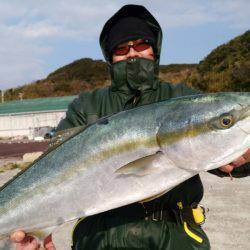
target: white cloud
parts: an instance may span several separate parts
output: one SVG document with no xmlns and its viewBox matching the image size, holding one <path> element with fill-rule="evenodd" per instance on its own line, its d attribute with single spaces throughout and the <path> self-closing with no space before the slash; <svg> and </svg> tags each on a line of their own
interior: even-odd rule
<svg viewBox="0 0 250 250">
<path fill-rule="evenodd" d="M 43 67 L 44 69 L 44 63 L 42 59 L 43 56 L 51 52 L 51 48 L 44 46 L 40 46 L 28 40 L 23 38 L 16 35 L 16 33 L 12 33 L 12 30 L 4 26 L 0 26 L 0 33 L 2 34 L 0 38 L 0 89 L 10 88 L 18 84 L 23 85 L 21 84 L 27 83 L 35 79 L 39 79 L 44 76 Z"/>
<path fill-rule="evenodd" d="M 0 15 L 2 20 L 9 20 L 14 19 L 19 20 L 18 23 L 12 25 L 7 22 L 4 24 L 11 28 L 14 33 L 31 38 L 61 37 L 77 39 L 87 39 L 97 37 L 106 19 L 124 4 L 129 2 L 125 1 L 118 2 L 106 0 L 100 1 L 83 1 L 79 0 L 69 1 L 64 0 L 50 1 L 34 1 L 28 0 L 24 2 L 14 0 L 9 3 L 0 3 Z M 149 8 L 164 27 L 181 27 L 202 25 L 208 23 L 224 22 L 235 28 L 246 28 L 250 26 L 249 16 L 250 12 L 250 1 L 244 0 L 240 0 L 194 1 L 196 0 L 188 1 L 183 0 L 169 1 L 155 0 L 153 5 L 151 1 L 147 0 L 145 1 L 135 1 L 135 3 L 142 4 Z"/>
<path fill-rule="evenodd" d="M 0 3 L 0 13 L 1 19 L 9 20 L 18 18 L 19 22 L 12 26 L 13 31 L 30 38 L 53 37 L 70 37 L 76 39 L 87 39 L 98 36 L 101 28 L 107 18 L 117 10 L 124 4 L 129 3 L 129 1 L 112 1 L 108 0 L 98 1 L 87 1 L 77 0 L 71 1 L 61 0 L 41 1 L 42 0 L 33 1 L 29 0 L 23 1 L 14 0 L 9 3 Z M 235 28 L 249 27 L 250 23 L 249 15 L 250 13 L 250 1 L 246 0 L 218 0 L 214 1 L 190 0 L 191 1 L 179 0 L 174 1 L 166 0 L 157 0 L 153 2 L 148 0 L 142 1 L 136 0 L 135 3 L 142 4 L 149 8 L 164 27 L 193 26 L 202 25 L 208 23 L 225 22 L 229 25 Z"/>
<path fill-rule="evenodd" d="M 161 0 L 155 1 L 152 5 L 152 1 L 146 0 L 148 1 L 143 1 L 148 8 L 152 10 L 152 12 L 160 22 L 162 26 L 170 28 L 175 27 L 179 27 L 198 26 L 206 24 L 215 24 L 224 22 L 226 24 L 230 27 L 240 29 L 249 29 L 250 25 L 250 0 L 213 0 L 209 1 L 203 0 L 178 0 L 174 1 L 170 0 Z M 139 5 L 141 1 L 136 1 Z"/>
<path fill-rule="evenodd" d="M 230 27 L 237 29 L 244 29 L 246 30 L 250 28 L 250 2 L 249 0 L 245 0 L 225 1 L 219 0 L 213 2 L 212 7 L 217 15 L 217 20 L 215 21 L 223 21 Z"/>
<path fill-rule="evenodd" d="M 8 4 L 4 4 L 0 3 L 0 16 L 3 14 L 1 19 L 6 21 L 5 25 L 6 25 L 19 35 L 30 38 L 53 37 L 61 37 L 79 39 L 80 34 L 80 38 L 89 40 L 89 37 L 98 36 L 102 25 L 105 19 L 113 13 L 117 9 L 113 3 L 107 0 L 102 1 L 100 7 L 100 2 L 96 1 L 82 1 L 78 0 L 72 1 L 38 1 L 29 1 L 23 2 L 15 0 Z M 12 25 L 7 22 L 12 19 L 19 19 L 19 22 Z M 16 15 L 15 10 L 21 8 L 22 10 Z M 4 15 L 4 13 L 7 8 L 8 15 Z"/>
<path fill-rule="evenodd" d="M 60 27 L 58 27 L 46 24 L 47 23 L 38 23 L 35 25 L 28 25 L 23 31 L 23 35 L 29 38 L 49 37 L 56 37 L 60 36 L 61 32 L 60 31 Z"/>
</svg>

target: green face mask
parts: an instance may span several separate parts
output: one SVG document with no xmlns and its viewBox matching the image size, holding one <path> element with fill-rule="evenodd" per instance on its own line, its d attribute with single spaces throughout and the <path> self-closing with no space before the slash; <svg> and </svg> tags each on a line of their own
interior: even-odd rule
<svg viewBox="0 0 250 250">
<path fill-rule="evenodd" d="M 158 83 L 155 71 L 155 61 L 143 58 L 132 58 L 125 61 L 121 61 L 113 64 L 111 66 L 112 90 L 118 90 L 128 92 L 132 92 L 136 90 L 143 91 L 156 88 Z"/>
</svg>

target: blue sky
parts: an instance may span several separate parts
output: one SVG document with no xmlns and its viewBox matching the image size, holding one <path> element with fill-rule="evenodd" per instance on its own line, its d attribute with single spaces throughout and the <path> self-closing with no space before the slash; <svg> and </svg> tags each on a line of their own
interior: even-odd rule
<svg viewBox="0 0 250 250">
<path fill-rule="evenodd" d="M 45 77 L 59 67 L 83 57 L 90 57 L 94 59 L 103 59 L 98 42 L 98 38 L 105 21 L 121 7 L 127 3 L 141 4 L 148 8 L 162 26 L 164 36 L 161 60 L 161 64 L 180 63 L 197 63 L 205 57 L 211 50 L 248 30 L 250 26 L 250 0 L 244 0 L 170 0 L 139 1 L 107 0 L 70 0 L 0 0 L 0 89 L 6 89 L 22 85 Z"/>
</svg>

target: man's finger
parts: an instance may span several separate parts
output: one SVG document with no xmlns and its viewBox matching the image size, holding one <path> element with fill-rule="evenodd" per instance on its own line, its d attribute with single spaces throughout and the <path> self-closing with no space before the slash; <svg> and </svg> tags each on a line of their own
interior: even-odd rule
<svg viewBox="0 0 250 250">
<path fill-rule="evenodd" d="M 246 162 L 250 162 L 250 149 L 248 149 L 243 155 L 244 159 L 245 157 Z"/>
<path fill-rule="evenodd" d="M 38 250 L 38 243 L 36 239 L 34 237 L 30 236 L 26 236 L 23 240 L 22 242 L 18 243 L 16 243 L 16 250 Z"/>
<path fill-rule="evenodd" d="M 226 173 L 231 173 L 234 168 L 234 166 L 230 164 L 223 166 L 219 168 L 220 170 Z"/>
<path fill-rule="evenodd" d="M 23 241 L 25 237 L 25 232 L 21 231 L 17 231 L 15 232 L 10 235 L 10 240 L 16 243 L 19 243 Z"/>
<path fill-rule="evenodd" d="M 44 242 L 44 246 L 46 250 L 56 250 L 56 249 L 52 241 L 52 235 L 51 234 L 45 238 Z"/>
<path fill-rule="evenodd" d="M 246 159 L 242 156 L 240 157 L 231 163 L 236 167 L 238 167 L 246 163 Z"/>
</svg>

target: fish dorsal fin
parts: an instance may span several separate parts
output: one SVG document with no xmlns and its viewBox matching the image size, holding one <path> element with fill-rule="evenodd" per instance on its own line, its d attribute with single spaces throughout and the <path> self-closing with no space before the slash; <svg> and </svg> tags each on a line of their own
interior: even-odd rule
<svg viewBox="0 0 250 250">
<path fill-rule="evenodd" d="M 147 175 L 151 173 L 155 173 L 155 172 L 160 169 L 157 166 L 157 164 L 155 164 L 159 158 L 163 155 L 163 153 L 159 151 L 152 155 L 146 156 L 142 158 L 138 159 L 123 166 L 115 171 L 117 173 L 121 175 L 130 175 L 143 176 Z"/>
<path fill-rule="evenodd" d="M 85 126 L 81 126 L 77 127 L 71 128 L 57 132 L 55 137 L 52 138 L 50 142 L 50 146 L 53 147 L 59 145 L 80 132 L 81 132 L 87 127 Z"/>
</svg>

